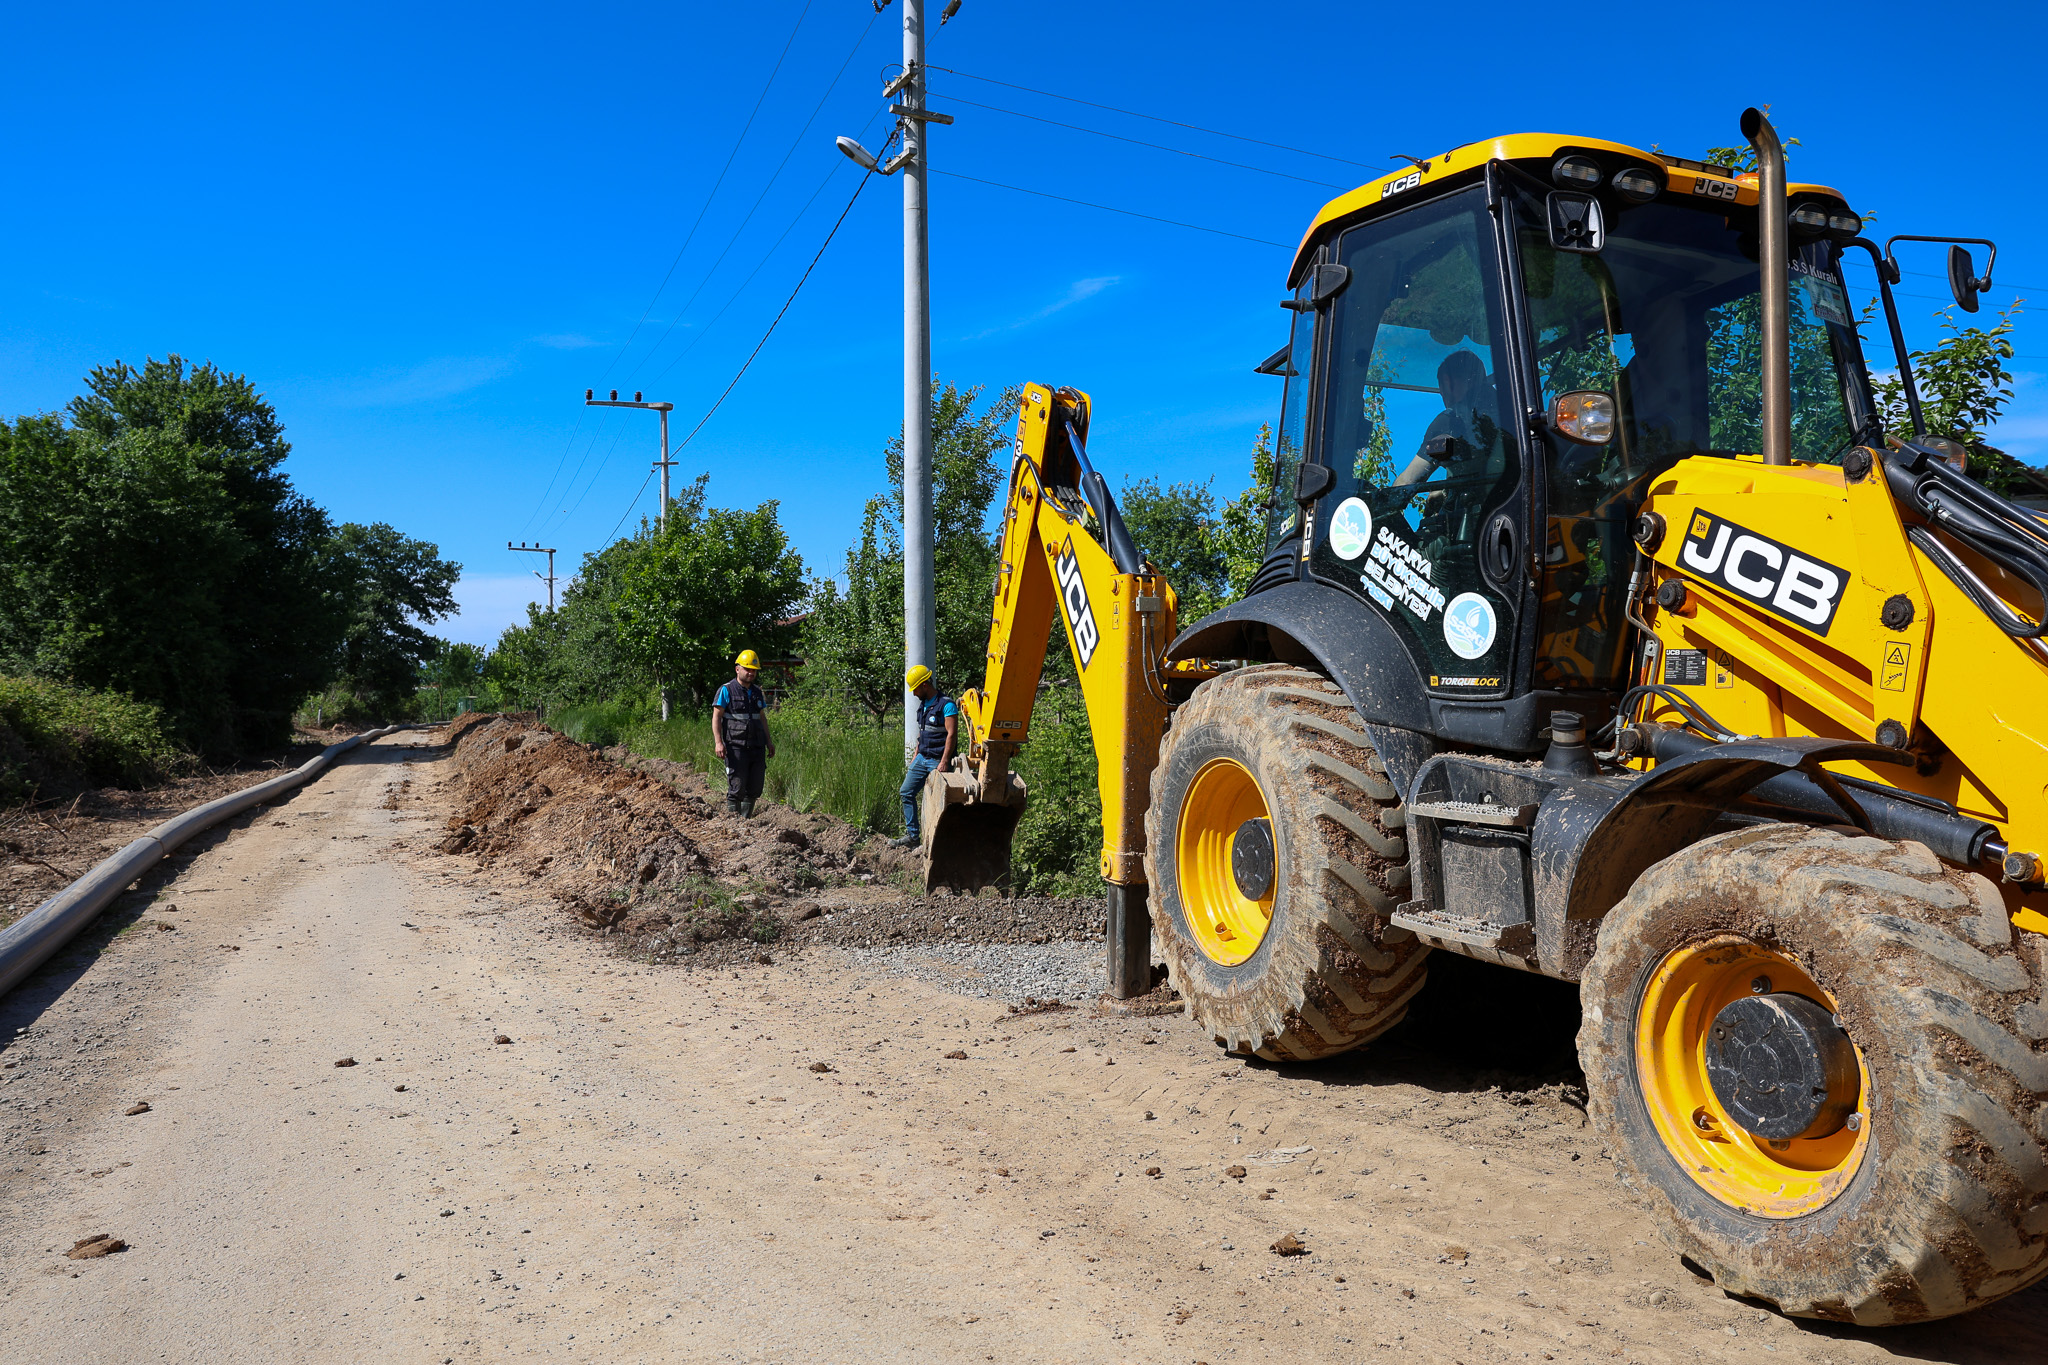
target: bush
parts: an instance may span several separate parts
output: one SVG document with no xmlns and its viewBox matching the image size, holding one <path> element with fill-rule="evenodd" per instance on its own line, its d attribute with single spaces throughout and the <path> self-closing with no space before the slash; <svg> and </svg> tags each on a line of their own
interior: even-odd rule
<svg viewBox="0 0 2048 1365">
<path fill-rule="evenodd" d="M 1013 842 L 1012 867 L 1017 890 L 1032 894 L 1080 898 L 1101 894 L 1103 886 L 1098 867 L 1102 836 L 1102 811 L 1097 779 L 1097 760 L 1085 705 L 1077 689 L 1054 687 L 1039 695 L 1034 707 L 1030 741 L 1019 750 L 1013 766 L 1027 784 L 1028 800 Z"/>
<path fill-rule="evenodd" d="M 0 800 L 24 800 L 40 789 L 105 783 L 138 787 L 187 769 L 192 761 L 167 738 L 161 709 L 117 693 L 99 692 L 32 677 L 0 677 Z"/>
</svg>

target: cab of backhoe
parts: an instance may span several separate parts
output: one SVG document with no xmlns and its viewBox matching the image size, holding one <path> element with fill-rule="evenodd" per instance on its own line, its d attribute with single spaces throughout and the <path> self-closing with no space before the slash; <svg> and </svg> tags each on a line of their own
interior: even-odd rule
<svg viewBox="0 0 2048 1365">
<path fill-rule="evenodd" d="M 1629 526 L 1656 477 L 1687 456 L 1754 457 L 1762 448 L 1756 178 L 1599 140 L 1529 134 L 1461 147 L 1333 200 L 1311 226 L 1293 263 L 1290 344 L 1260 368 L 1285 379 L 1265 559 L 1250 596 L 1313 584 L 1344 594 L 1368 618 L 1350 670 L 1377 673 L 1374 685 L 1353 685 L 1343 658 L 1314 658 L 1344 683 L 1366 718 L 1497 749 L 1531 750 L 1554 707 L 1605 717 L 1631 669 L 1625 590 L 1634 555 Z M 1792 457 L 1831 464 L 1880 430 L 1838 260 L 1862 223 L 1833 189 L 1791 186 Z M 1249 600 L 1183 637 L 1174 656 L 1243 654 L 1311 662 L 1285 622 Z M 1399 659 L 1412 665 L 1415 677 L 1389 684 Z"/>
</svg>

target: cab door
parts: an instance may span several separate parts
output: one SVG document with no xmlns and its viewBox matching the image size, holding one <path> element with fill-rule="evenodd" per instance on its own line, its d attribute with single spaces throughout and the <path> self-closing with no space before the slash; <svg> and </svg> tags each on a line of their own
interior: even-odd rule
<svg viewBox="0 0 2048 1365">
<path fill-rule="evenodd" d="M 1307 562 L 1312 576 L 1360 598 L 1391 622 L 1406 643 L 1432 696 L 1487 699 L 1511 692 L 1526 576 L 1523 541 L 1527 520 L 1497 243 L 1484 188 L 1476 186 L 1345 231 L 1332 253 L 1349 277 L 1327 311 L 1315 449 L 1334 479 L 1315 507 Z"/>
</svg>

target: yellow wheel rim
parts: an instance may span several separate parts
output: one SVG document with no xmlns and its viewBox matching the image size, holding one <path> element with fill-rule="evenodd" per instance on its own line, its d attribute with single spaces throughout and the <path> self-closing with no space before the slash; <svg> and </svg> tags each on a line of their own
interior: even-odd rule
<svg viewBox="0 0 2048 1365">
<path fill-rule="evenodd" d="M 1719 1102 L 1706 1070 L 1706 1046 L 1712 1021 L 1726 1004 L 1751 994 L 1754 978 L 1768 976 L 1771 990 L 1803 995 L 1835 1011 L 1835 1003 L 1795 962 L 1745 938 L 1727 933 L 1674 950 L 1655 969 L 1636 1014 L 1635 1061 L 1650 1120 L 1669 1153 L 1703 1190 L 1730 1207 L 1766 1218 L 1794 1218 L 1822 1209 L 1846 1187 L 1863 1158 L 1870 1129 L 1866 1122 L 1824 1137 L 1771 1142 L 1742 1130 Z M 1868 1069 L 1859 1048 L 1857 1058 L 1863 1095 L 1869 1094 Z"/>
<path fill-rule="evenodd" d="M 1205 955 L 1225 966 L 1240 964 L 1255 952 L 1270 926 L 1278 872 L 1263 899 L 1250 899 L 1241 892 L 1232 868 L 1232 847 L 1239 829 L 1246 821 L 1270 818 L 1266 802 L 1251 772 L 1232 759 L 1215 759 L 1198 771 L 1183 801 L 1175 836 L 1175 858 L 1179 895 L 1190 929 Z"/>
</svg>

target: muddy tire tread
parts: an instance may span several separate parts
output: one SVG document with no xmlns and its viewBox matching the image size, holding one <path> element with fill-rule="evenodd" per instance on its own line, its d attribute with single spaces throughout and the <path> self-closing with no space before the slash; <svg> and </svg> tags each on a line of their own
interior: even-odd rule
<svg viewBox="0 0 2048 1365">
<path fill-rule="evenodd" d="M 1784 824 L 1753 828 L 1702 842 L 1652 867 L 1605 920 L 1581 985 L 1585 1011 L 1579 1044 L 1595 1123 L 1608 1138 L 1623 1185 L 1655 1214 L 1667 1239 L 1733 1293 L 1769 1301 L 1789 1314 L 1876 1325 L 1930 1320 L 1968 1311 L 2048 1277 L 2048 1057 L 2025 1025 L 2048 977 L 2048 939 L 2015 929 L 1994 886 L 1980 874 L 1941 864 L 1924 846 Z M 1646 1122 L 1634 1123 L 1633 1005 L 1641 975 L 1687 919 L 1704 928 L 1703 912 L 1793 958 L 1832 995 L 1871 1069 L 1872 1146 L 1848 1187 L 1823 1209 L 1798 1219 L 1767 1221 L 1717 1205 L 1680 1172 Z"/>
<path fill-rule="evenodd" d="M 1311 1061 L 1361 1047 L 1398 1023 L 1425 980 L 1426 947 L 1386 920 L 1408 888 L 1406 826 L 1399 794 L 1340 690 L 1322 675 L 1284 664 L 1241 669 L 1202 685 L 1177 712 L 1154 771 L 1147 818 L 1147 868 L 1156 930 L 1172 983 L 1191 1013 L 1225 1049 L 1273 1060 Z M 1207 741 L 1220 732 L 1237 736 L 1274 809 L 1274 824 L 1312 836 L 1289 845 L 1286 863 L 1293 871 L 1266 942 L 1242 970 L 1217 968 L 1178 922 L 1163 843 L 1172 839 L 1176 746 Z"/>
</svg>

